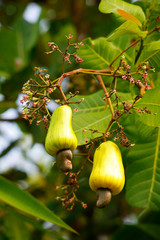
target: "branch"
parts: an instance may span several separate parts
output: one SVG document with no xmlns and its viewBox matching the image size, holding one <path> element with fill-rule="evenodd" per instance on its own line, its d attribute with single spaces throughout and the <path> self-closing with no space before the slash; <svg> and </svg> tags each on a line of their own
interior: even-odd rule
<svg viewBox="0 0 160 240">
<path fill-rule="evenodd" d="M 101 76 L 99 75 L 95 75 L 97 79 L 100 84 L 106 95 L 108 95 L 108 93 L 104 83 Z M 111 101 L 109 97 L 107 97 L 107 101 L 109 105 L 110 110 L 112 115 L 112 119 L 114 119 L 114 111 Z"/>
<path fill-rule="evenodd" d="M 116 60 L 125 52 L 130 48 L 136 44 L 142 39 L 140 38 L 138 39 L 131 44 L 121 52 L 112 60 L 109 67 L 111 68 L 111 67 Z"/>
</svg>

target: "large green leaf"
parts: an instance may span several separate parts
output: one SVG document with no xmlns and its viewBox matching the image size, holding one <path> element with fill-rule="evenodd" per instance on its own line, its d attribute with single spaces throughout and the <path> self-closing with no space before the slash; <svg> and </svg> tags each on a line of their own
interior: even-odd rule
<svg viewBox="0 0 160 240">
<path fill-rule="evenodd" d="M 139 59 L 138 58 L 137 67 L 140 63 L 141 64 L 144 62 L 149 61 L 150 65 L 154 67 L 156 69 L 156 73 L 158 71 L 160 71 L 160 63 L 159 65 L 160 59 L 160 40 L 156 41 L 153 41 L 149 43 L 145 44 Z"/>
<path fill-rule="evenodd" d="M 0 74 L 3 75 L 6 73 L 5 75 L 8 77 L 9 75 L 15 71 L 15 63 L 17 55 L 18 55 L 17 50 L 16 34 L 13 30 L 5 29 L 3 28 L 0 32 L 0 51 L 1 55 L 0 60 Z"/>
<path fill-rule="evenodd" d="M 141 139 L 129 153 L 127 157 L 127 174 L 126 195 L 128 203 L 134 206 L 142 208 L 147 208 L 153 210 L 160 210 L 160 153 L 160 128 L 156 128 L 148 138 Z"/>
<path fill-rule="evenodd" d="M 115 30 L 112 34 L 107 37 L 108 42 L 109 41 L 112 41 L 121 36 L 125 34 L 131 34 L 135 36 L 136 37 L 138 37 L 145 38 L 147 34 L 147 31 L 141 31 L 137 24 L 129 20 L 125 22 L 116 29 Z"/>
<path fill-rule="evenodd" d="M 12 214 L 7 215 L 4 219 L 4 223 L 5 233 L 9 240 L 28 240 L 30 239 L 30 235 L 29 230 L 23 221 L 18 217 Z"/>
<path fill-rule="evenodd" d="M 29 52 L 36 42 L 38 35 L 39 28 L 39 24 L 38 23 L 34 24 L 27 23 L 24 19 L 20 19 L 15 22 L 13 27 L 12 30 L 3 28 L 0 32 L 0 51 L 1 55 L 0 62 L 0 74 L 8 77 L 16 71 L 18 71 L 22 69 L 27 63 L 28 62 Z"/>
<path fill-rule="evenodd" d="M 49 210 L 46 206 L 42 204 L 36 199 L 26 192 L 17 187 L 16 185 L 7 180 L 1 176 L 0 177 L 0 199 L 5 202 L 16 208 L 32 215 L 45 221 L 48 221 L 53 223 L 73 232 L 77 232 L 74 230 L 64 222 L 57 216 Z"/>
<path fill-rule="evenodd" d="M 74 112 L 73 119 L 73 127 L 75 132 L 78 139 L 78 145 L 82 145 L 86 143 L 86 139 L 88 141 L 93 138 L 101 136 L 105 131 L 109 122 L 111 119 L 111 114 L 108 104 L 106 109 L 104 99 L 103 101 L 104 96 L 104 92 L 101 90 L 97 92 L 88 96 L 76 96 L 73 100 L 78 101 L 83 97 L 84 101 L 80 104 L 78 106 L 78 112 Z M 130 102 L 132 101 L 132 96 L 128 93 L 118 93 L 120 97 L 121 101 Z M 77 108 L 77 107 L 76 103 L 71 105 L 72 109 Z M 94 134 L 92 130 L 98 130 L 99 132 L 100 133 L 95 132 L 94 131 Z M 113 107 L 115 107 L 116 103 L 113 103 Z M 123 107 L 120 103 L 119 108 Z M 87 130 L 84 133 L 83 130 Z M 112 97 L 113 101 L 114 97 Z"/>
<path fill-rule="evenodd" d="M 99 10 L 104 13 L 111 13 L 118 14 L 117 11 L 117 9 L 121 9 L 129 13 L 138 19 L 142 24 L 145 20 L 145 15 L 141 7 L 131 4 L 121 0 L 114 0 L 110 1 L 106 0 L 101 0 L 99 7 Z"/>
<path fill-rule="evenodd" d="M 141 100 L 136 103 L 135 107 L 141 109 L 146 108 L 151 111 L 151 114 L 145 113 L 138 113 L 140 120 L 146 124 L 150 126 L 156 126 L 154 127 L 160 126 L 160 91 L 160 87 L 153 89 L 147 91 Z"/>
<path fill-rule="evenodd" d="M 84 41 L 84 46 L 81 47 L 77 52 L 79 56 L 83 59 L 82 65 L 81 66 L 85 68 L 98 69 L 107 69 L 111 62 L 117 55 L 123 51 L 123 49 L 130 45 L 131 37 L 126 36 L 122 36 L 114 41 L 115 42 L 109 42 L 103 37 L 93 40 L 89 38 L 85 40 Z M 129 52 L 124 53 L 129 64 L 131 64 L 134 58 L 134 50 L 133 48 L 128 51 Z M 119 63 L 119 59 L 116 65 L 116 67 Z"/>
</svg>

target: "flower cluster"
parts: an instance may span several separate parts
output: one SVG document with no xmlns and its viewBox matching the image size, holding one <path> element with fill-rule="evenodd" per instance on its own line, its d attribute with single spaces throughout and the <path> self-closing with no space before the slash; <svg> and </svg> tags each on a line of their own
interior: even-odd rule
<svg viewBox="0 0 160 240">
<path fill-rule="evenodd" d="M 50 114 L 47 108 L 47 104 L 50 100 L 50 94 L 57 88 L 51 83 L 49 74 L 45 74 L 46 69 L 34 68 L 35 75 L 35 79 L 29 79 L 24 85 L 22 89 L 23 98 L 20 101 L 23 106 L 23 110 L 22 113 L 24 118 L 29 121 L 30 125 L 33 121 L 33 120 L 37 119 L 37 124 L 38 126 L 41 121 L 43 121 L 46 128 L 48 128 Z"/>
<path fill-rule="evenodd" d="M 72 210 L 76 202 L 77 202 L 81 204 L 83 208 L 87 208 L 87 204 L 86 204 L 77 198 L 76 194 L 78 187 L 79 189 L 78 178 L 78 174 L 69 172 L 71 173 L 66 172 L 65 175 L 69 176 L 68 177 L 67 183 L 65 185 L 57 186 L 56 187 L 57 190 L 59 190 L 63 191 L 63 193 L 62 195 L 57 197 L 56 199 L 62 202 L 62 206 L 66 209 L 64 210 L 70 211 Z"/>
<path fill-rule="evenodd" d="M 63 56 L 63 60 L 69 64 L 71 64 L 71 62 L 70 58 L 73 57 L 76 63 L 81 63 L 83 61 L 82 58 L 79 57 L 76 53 L 77 52 L 71 53 L 70 54 L 69 49 L 72 47 L 76 49 L 79 49 L 79 47 L 84 45 L 83 42 L 77 43 L 71 43 L 70 40 L 74 37 L 70 34 L 67 36 L 66 37 L 68 41 L 67 42 L 67 47 L 65 51 L 66 52 L 62 52 L 59 48 L 57 44 L 53 42 L 48 42 L 48 46 L 49 46 L 51 50 L 45 53 L 47 54 L 54 53 L 52 52 L 57 51 Z"/>
</svg>

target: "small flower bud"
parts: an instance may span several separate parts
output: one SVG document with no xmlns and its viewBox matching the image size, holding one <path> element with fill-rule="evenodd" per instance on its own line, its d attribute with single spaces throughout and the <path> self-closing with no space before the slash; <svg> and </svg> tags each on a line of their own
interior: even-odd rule
<svg viewBox="0 0 160 240">
<path fill-rule="evenodd" d="M 74 35 L 69 34 L 68 38 L 71 39 L 73 36 Z"/>
<path fill-rule="evenodd" d="M 125 76 L 124 74 L 122 77 L 123 80 L 126 80 L 127 78 L 126 74 Z"/>
<path fill-rule="evenodd" d="M 49 74 L 46 74 L 45 77 L 46 78 L 48 79 L 50 76 Z"/>
</svg>

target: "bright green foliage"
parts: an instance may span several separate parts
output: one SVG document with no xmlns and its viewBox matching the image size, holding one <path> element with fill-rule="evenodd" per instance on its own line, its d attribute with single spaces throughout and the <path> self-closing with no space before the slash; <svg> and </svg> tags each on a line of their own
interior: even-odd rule
<svg viewBox="0 0 160 240">
<path fill-rule="evenodd" d="M 41 8 L 41 14 L 35 23 L 30 23 L 24 20 L 23 13 L 29 3 L 36 3 L 31 1 L 1 1 L 0 18 L 0 85 L 0 124 L 5 120 L 4 125 L 0 126 L 1 141 L 0 150 L 0 172 L 0 198 L 2 202 L 0 206 L 0 240 L 31 240 L 70 239 L 75 240 L 84 239 L 135 240 L 158 240 L 160 235 L 159 227 L 160 221 L 160 92 L 160 25 L 159 20 L 160 4 L 159 0 L 136 1 L 136 2 L 117 0 L 101 0 L 99 6 L 97 1 L 64 1 L 42 1 L 37 1 L 37 5 Z M 62 63 L 62 56 L 56 51 L 52 54 L 44 54 L 50 50 L 47 43 L 54 41 L 63 52 L 66 48 L 66 37 L 70 34 L 74 35 L 70 42 L 82 41 L 84 45 L 70 51 L 75 51 L 83 61 L 80 65 L 76 64 L 71 57 L 71 65 L 64 61 L 64 72 L 70 71 L 81 68 L 96 70 L 108 69 L 112 68 L 114 76 L 107 72 L 102 78 L 108 92 L 116 88 L 116 92 L 111 92 L 111 100 L 113 108 L 118 114 L 126 111 L 119 119 L 119 127 L 115 121 L 109 128 L 113 133 L 108 140 L 115 141 L 121 150 L 126 174 L 126 184 L 124 189 L 118 196 L 114 196 L 109 206 L 102 210 L 95 209 L 96 196 L 89 188 L 88 180 L 91 169 L 91 163 L 95 149 L 103 141 L 102 137 L 112 117 L 108 102 L 100 85 L 93 74 L 88 75 L 83 73 L 67 76 L 63 79 L 62 88 L 67 96 L 78 90 L 78 94 L 71 99 L 72 104 L 68 104 L 73 109 L 73 129 L 78 140 L 78 147 L 73 154 L 73 168 L 76 173 L 86 161 L 89 144 L 96 139 L 96 143 L 82 172 L 78 180 L 79 188 L 76 195 L 88 205 L 88 209 L 82 209 L 83 204 L 76 204 L 71 213 L 65 212 L 56 198 L 59 194 L 55 187 L 65 184 L 67 176 L 59 172 L 56 166 L 51 164 L 55 159 L 50 157 L 44 152 L 37 150 L 37 155 L 33 150 L 38 146 L 44 151 L 44 144 L 46 133 L 43 121 L 37 126 L 36 119 L 31 126 L 22 117 L 21 110 L 19 110 L 19 96 L 23 85 L 30 78 L 37 79 L 32 70 L 36 66 L 47 70 L 52 81 L 59 78 L 63 72 Z M 129 73 L 118 68 L 123 60 L 129 65 L 129 72 L 135 81 L 139 80 L 147 88 L 140 93 L 139 86 L 127 79 L 122 79 Z M 119 136 L 116 130 L 121 127 L 131 143 L 132 148 L 121 146 Z M 14 139 L 10 129 L 6 124 L 7 120 L 19 129 L 20 135 Z M 146 66 L 152 66 L 146 77 L 149 86 L 148 90 L 142 75 Z M 17 114 L 9 119 L 1 113 L 14 109 Z M 50 116 L 56 106 L 53 100 L 47 105 Z M 57 89 L 49 96 L 55 100 L 61 98 Z M 7 158 L 12 165 L 8 171 L 5 170 Z M 132 109 L 125 108 L 124 104 L 134 105 Z M 121 70 L 121 74 L 116 79 L 115 74 Z M 134 104 L 135 96 L 139 96 L 138 101 Z M 12 154 L 15 150 L 21 153 L 17 155 Z M 15 156 L 17 161 L 22 158 L 22 163 L 16 163 Z M 78 232 L 82 235 L 78 236 L 74 232 Z M 8 132 L 3 134 L 6 127 Z M 85 100 L 77 104 L 82 98 Z M 36 222 L 35 217 L 41 220 Z"/>
<path fill-rule="evenodd" d="M 112 0 L 114 1 L 101 0 L 101 2 L 99 6 L 99 10 L 104 13 L 113 13 L 117 15 L 118 13 L 117 14 L 117 9 L 121 9 L 124 10 L 134 16 L 138 19 L 143 23 L 145 20 L 145 15 L 141 8 L 138 6 L 131 4 L 125 2 L 121 0 Z"/>
</svg>

